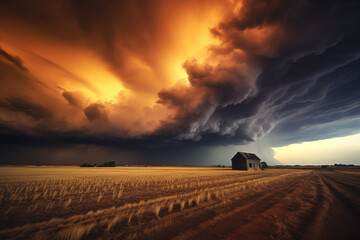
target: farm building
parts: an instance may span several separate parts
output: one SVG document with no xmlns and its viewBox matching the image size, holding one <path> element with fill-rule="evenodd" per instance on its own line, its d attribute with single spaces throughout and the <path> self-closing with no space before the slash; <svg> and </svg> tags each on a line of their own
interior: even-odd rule
<svg viewBox="0 0 360 240">
<path fill-rule="evenodd" d="M 231 159 L 232 163 L 232 169 L 235 170 L 261 170 L 260 163 L 261 160 L 254 154 L 253 153 L 237 152 L 233 158 Z"/>
</svg>

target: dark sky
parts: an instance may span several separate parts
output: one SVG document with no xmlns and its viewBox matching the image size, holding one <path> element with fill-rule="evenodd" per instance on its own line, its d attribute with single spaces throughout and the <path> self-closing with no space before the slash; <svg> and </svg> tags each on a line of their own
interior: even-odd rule
<svg viewBox="0 0 360 240">
<path fill-rule="evenodd" d="M 219 164 L 230 164 L 229 158 L 239 150 L 254 152 L 269 162 L 275 164 L 273 148 L 304 142 L 352 135 L 360 132 L 360 1 L 292 1 L 280 0 L 258 1 L 92 1 L 15 1 L 0 1 L 0 144 L 1 164 L 73 164 L 114 160 L 120 164 L 190 164 L 194 165 Z"/>
</svg>

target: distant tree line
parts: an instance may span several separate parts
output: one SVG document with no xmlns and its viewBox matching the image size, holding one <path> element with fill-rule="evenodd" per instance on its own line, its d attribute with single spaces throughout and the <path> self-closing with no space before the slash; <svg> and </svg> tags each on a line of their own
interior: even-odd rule
<svg viewBox="0 0 360 240">
<path fill-rule="evenodd" d="M 109 161 L 111 162 L 104 162 L 104 163 L 99 165 L 95 164 L 84 163 L 79 166 L 82 167 L 115 167 L 115 162 L 113 161 Z"/>
<path fill-rule="evenodd" d="M 260 162 L 260 166 L 262 170 L 264 170 L 269 167 L 266 162 L 262 161 L 264 162 Z"/>
</svg>

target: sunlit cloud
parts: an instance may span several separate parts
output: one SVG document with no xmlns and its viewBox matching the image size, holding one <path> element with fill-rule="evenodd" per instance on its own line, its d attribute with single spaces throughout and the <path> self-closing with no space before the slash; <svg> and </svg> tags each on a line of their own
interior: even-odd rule
<svg viewBox="0 0 360 240">
<path fill-rule="evenodd" d="M 195 0 L 173 1 L 159 0 L 156 5 L 151 1 L 80 2 L 76 1 L 62 1 L 51 4 L 41 0 L 34 2 L 1 1 L 0 8 L 0 139 L 7 144 L 17 144 L 27 138 L 29 145 L 33 141 L 70 144 L 89 144 L 129 149 L 145 149 L 222 146 L 238 146 L 256 142 L 267 143 L 259 149 L 300 142 L 348 135 L 358 131 L 359 105 L 359 74 L 360 54 L 358 30 L 352 26 L 358 26 L 359 17 L 346 2 L 336 1 L 325 5 L 319 1 L 304 4 L 300 1 L 289 2 L 284 0 L 263 2 L 248 0 Z M 272 155 L 268 148 L 265 155 Z"/>
<path fill-rule="evenodd" d="M 288 145 L 288 146 L 273 148 L 275 152 L 274 158 L 278 160 L 283 164 L 294 165 L 333 164 L 337 163 L 354 164 L 358 164 L 359 162 L 358 156 L 360 155 L 360 134 L 357 134 L 349 136 L 315 141 L 306 142 L 295 144 Z"/>
</svg>

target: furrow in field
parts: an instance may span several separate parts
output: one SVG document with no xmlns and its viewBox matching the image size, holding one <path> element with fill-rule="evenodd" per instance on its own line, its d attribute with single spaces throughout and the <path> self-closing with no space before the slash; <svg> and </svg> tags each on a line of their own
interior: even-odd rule
<svg viewBox="0 0 360 240">
<path fill-rule="evenodd" d="M 290 177 L 273 185 L 273 189 L 266 194 L 264 198 L 260 198 L 257 200 L 251 200 L 256 204 L 250 204 L 250 206 L 246 208 L 237 208 L 221 216 L 218 216 L 204 223 L 203 226 L 195 230 L 190 231 L 178 237 L 178 239 L 200 239 L 205 236 L 212 236 L 208 239 L 224 239 L 229 237 L 229 239 L 242 239 L 247 237 L 250 239 L 255 232 L 258 237 L 260 234 L 267 235 L 267 230 L 265 226 L 270 226 L 271 224 L 267 223 L 266 225 L 259 223 L 263 218 L 265 213 L 274 208 L 282 201 L 298 191 L 299 187 L 299 175 L 295 178 Z M 302 178 L 307 178 L 308 176 L 302 176 Z M 248 229 L 252 229 L 249 232 Z"/>
<path fill-rule="evenodd" d="M 360 176 L 356 176 L 342 173 L 338 172 L 330 172 L 322 171 L 322 176 L 331 181 L 341 186 L 347 190 L 346 192 L 355 195 L 359 196 L 360 192 Z"/>
<path fill-rule="evenodd" d="M 220 215 L 227 214 L 231 211 L 235 211 L 228 202 L 239 201 L 239 194 L 246 195 L 245 197 L 241 197 L 244 199 L 244 204 L 239 209 L 244 209 L 250 207 L 257 203 L 246 204 L 251 198 L 256 197 L 260 199 L 269 195 L 265 193 L 262 196 L 254 194 L 249 193 L 250 189 L 240 192 L 236 194 L 232 194 L 226 197 L 233 199 L 231 200 L 219 200 L 193 208 L 188 209 L 182 212 L 172 214 L 167 217 L 169 218 L 163 218 L 158 221 L 154 221 L 150 224 L 146 224 L 145 229 L 141 227 L 136 228 L 136 230 L 132 230 L 133 234 L 129 235 L 128 239 L 147 239 L 152 237 L 150 236 L 162 236 L 161 239 L 169 239 L 176 236 L 180 233 L 189 229 L 197 228 L 202 222 Z M 122 234 L 126 236 L 126 232 Z"/>
<path fill-rule="evenodd" d="M 307 224 L 307 219 L 312 217 L 317 212 L 319 193 L 319 187 L 316 186 L 317 178 L 314 174 L 311 174 L 298 180 L 293 187 L 290 192 L 281 191 L 282 197 L 272 205 L 270 205 L 261 211 L 248 223 L 237 228 L 226 237 L 226 239 L 278 239 L 285 240 L 301 239 L 304 230 Z"/>
<path fill-rule="evenodd" d="M 331 193 L 324 183 L 321 177 L 318 172 L 319 171 L 315 171 L 315 175 L 317 176 L 317 181 L 316 185 L 318 188 L 318 193 L 316 210 L 313 215 L 309 218 L 307 219 L 309 220 L 306 229 L 304 230 L 303 239 L 313 238 L 318 239 L 323 239 L 324 232 L 325 226 L 324 220 L 328 214 L 330 206 L 331 206 L 333 202 L 333 198 Z"/>
<path fill-rule="evenodd" d="M 335 183 L 331 181 L 327 178 L 323 176 L 327 174 L 327 171 L 317 171 L 319 178 L 319 182 L 322 186 L 324 200 L 321 205 L 318 213 L 312 222 L 311 221 L 307 230 L 304 235 L 304 239 L 314 238 L 327 240 L 330 239 L 357 239 L 360 233 L 357 227 L 359 223 L 353 217 L 350 209 L 346 207 L 342 194 L 341 194 L 335 190 L 334 185 Z M 343 226 L 340 228 L 337 226 Z"/>
<path fill-rule="evenodd" d="M 200 207 L 195 207 L 199 210 L 193 209 L 188 213 L 182 212 L 183 216 L 170 216 L 172 223 L 168 228 L 164 221 L 159 220 L 159 223 L 154 223 L 153 226 L 149 226 L 145 229 L 143 229 L 142 233 L 137 232 L 134 238 L 142 238 L 147 239 L 151 236 L 162 236 L 161 239 L 169 239 L 173 237 L 180 239 L 200 239 L 206 236 L 208 237 L 213 228 L 235 215 L 245 216 L 242 213 L 247 211 L 252 212 L 260 210 L 263 202 L 267 203 L 271 202 L 275 203 L 278 198 L 280 197 L 282 192 L 287 192 L 296 186 L 299 176 L 288 176 L 278 181 L 274 181 L 267 185 L 256 189 L 249 195 L 250 189 L 247 193 L 243 192 L 240 196 L 235 194 L 231 196 L 227 196 L 225 201 L 210 206 Z M 229 224 L 224 225 L 220 231 L 227 232 Z M 214 231 L 214 236 L 217 240 L 219 237 L 218 232 Z M 249 221 L 248 215 L 245 219 L 245 223 Z M 284 185 L 284 180 L 288 183 Z M 163 227 L 156 227 L 161 225 Z"/>
<path fill-rule="evenodd" d="M 49 237 L 66 237 L 75 238 L 80 235 L 88 233 L 94 228 L 103 228 L 112 229 L 108 226 L 114 226 L 120 222 L 131 222 L 131 218 L 134 216 L 141 218 L 142 215 L 146 217 L 150 215 L 158 215 L 163 209 L 168 208 L 172 201 L 175 208 L 182 208 L 185 202 L 196 205 L 201 201 L 203 202 L 210 194 L 210 199 L 223 197 L 237 191 L 245 189 L 249 185 L 257 185 L 255 184 L 270 182 L 277 179 L 286 178 L 289 174 L 292 175 L 297 173 L 288 173 L 277 176 L 267 177 L 259 179 L 249 180 L 245 182 L 228 184 L 224 186 L 204 189 L 203 191 L 196 191 L 189 193 L 170 196 L 132 204 L 127 204 L 124 206 L 116 208 L 111 208 L 89 213 L 84 215 L 77 215 L 64 219 L 52 219 L 51 221 L 32 224 L 27 224 L 23 226 L 10 229 L 5 229 L 0 232 L 0 236 L 15 239 L 23 239 L 28 236 Z"/>
<path fill-rule="evenodd" d="M 324 182 L 324 183 L 331 192 L 336 199 L 342 203 L 340 204 L 348 210 L 346 212 L 352 213 L 351 214 L 359 223 L 360 221 L 360 192 L 353 188 L 348 186 L 347 184 L 343 184 L 340 180 L 336 180 L 336 176 L 332 176 L 330 177 L 326 174 L 322 174 L 322 178 Z"/>
<path fill-rule="evenodd" d="M 160 173 L 157 177 L 135 176 L 130 172 L 125 175 L 115 176 L 97 176 L 85 177 L 76 175 L 72 176 L 64 176 L 53 178 L 39 176 L 33 177 L 24 177 L 14 178 L 0 177 L 0 212 L 5 213 L 0 215 L 0 230 L 27 224 L 28 223 L 49 221 L 53 218 L 68 218 L 74 215 L 75 211 L 78 215 L 85 214 L 90 211 L 122 206 L 128 203 L 137 203 L 141 201 L 147 201 L 156 198 L 170 196 L 174 195 L 174 192 L 189 193 L 211 187 L 221 186 L 236 182 L 242 182 L 263 177 L 275 176 L 277 172 L 263 172 L 260 174 L 253 172 L 234 172 L 224 169 L 224 171 L 215 171 L 210 174 L 205 171 L 196 172 L 195 176 L 186 172 L 177 171 L 165 176 Z"/>
</svg>

